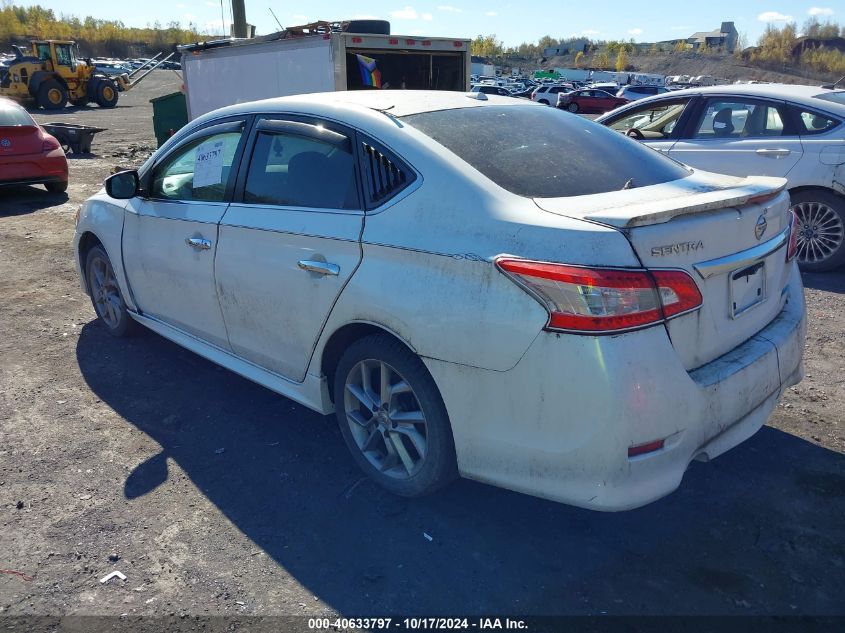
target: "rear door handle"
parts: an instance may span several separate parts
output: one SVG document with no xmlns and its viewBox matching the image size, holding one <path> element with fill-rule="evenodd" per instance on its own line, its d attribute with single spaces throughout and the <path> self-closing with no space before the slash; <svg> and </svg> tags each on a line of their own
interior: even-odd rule
<svg viewBox="0 0 845 633">
<path fill-rule="evenodd" d="M 185 240 L 186 245 L 187 245 L 198 250 L 206 250 L 210 249 L 212 245 L 212 241 L 202 238 L 190 237 Z"/>
<path fill-rule="evenodd" d="M 299 268 L 303 270 L 320 274 L 335 276 L 339 275 L 340 269 L 338 265 L 321 261 L 305 260 L 300 260 L 298 263 Z"/>
<path fill-rule="evenodd" d="M 756 154 L 763 156 L 777 158 L 788 156 L 792 152 L 788 149 L 765 149 L 761 148 L 761 149 L 756 150 Z"/>
</svg>

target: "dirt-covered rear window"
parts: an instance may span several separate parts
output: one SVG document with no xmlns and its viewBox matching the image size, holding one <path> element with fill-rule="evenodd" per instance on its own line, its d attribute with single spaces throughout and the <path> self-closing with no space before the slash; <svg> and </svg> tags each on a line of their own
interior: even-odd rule
<svg viewBox="0 0 845 633">
<path fill-rule="evenodd" d="M 12 104 L 5 104 L 0 101 L 0 127 L 15 126 L 35 126 L 34 121 L 24 109 Z"/>
<path fill-rule="evenodd" d="M 630 181 L 630 186 L 639 187 L 662 183 L 686 177 L 690 173 L 678 163 L 614 131 L 580 116 L 547 106 L 490 106 L 428 112 L 401 117 L 404 121 L 443 145 L 501 187 L 515 194 L 528 197 L 551 198 L 584 195 L 620 190 Z"/>
</svg>

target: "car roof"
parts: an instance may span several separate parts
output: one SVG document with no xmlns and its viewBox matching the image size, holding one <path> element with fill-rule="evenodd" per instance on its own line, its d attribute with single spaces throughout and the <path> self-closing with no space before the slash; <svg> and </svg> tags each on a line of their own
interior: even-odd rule
<svg viewBox="0 0 845 633">
<path fill-rule="evenodd" d="M 301 109 L 315 114 L 341 106 L 348 106 L 380 111 L 392 117 L 401 117 L 409 115 L 435 111 L 492 105 L 543 107 L 535 102 L 492 94 L 486 95 L 487 99 L 479 99 L 476 93 L 449 91 L 387 90 L 355 90 L 305 94 L 282 97 L 244 103 L 226 107 L 212 113 L 216 116 L 249 113 L 259 110 L 266 112 L 278 111 L 283 112 Z"/>
<path fill-rule="evenodd" d="M 781 84 L 737 84 L 692 88 L 688 88 L 669 92 L 672 98 L 688 95 L 723 95 L 783 99 L 825 109 L 845 115 L 845 105 L 830 101 L 817 99 L 817 97 L 844 91 L 826 89 L 814 86 Z M 665 98 L 668 93 L 663 93 L 660 98 Z"/>
</svg>

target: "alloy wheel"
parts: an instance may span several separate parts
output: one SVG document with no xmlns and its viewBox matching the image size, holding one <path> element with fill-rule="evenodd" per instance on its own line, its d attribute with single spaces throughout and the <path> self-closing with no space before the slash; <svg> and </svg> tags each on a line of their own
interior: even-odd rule
<svg viewBox="0 0 845 633">
<path fill-rule="evenodd" d="M 408 479 L 420 471 L 428 452 L 428 432 L 425 415 L 411 386 L 393 367 L 382 361 L 370 359 L 361 361 L 352 367 L 345 382 L 343 407 L 352 436 L 361 453 L 379 472 L 396 479 Z"/>
<path fill-rule="evenodd" d="M 96 257 L 91 260 L 89 267 L 91 294 L 98 315 L 111 330 L 119 326 L 121 317 L 122 301 L 114 272 L 109 262 L 101 257 Z"/>
<path fill-rule="evenodd" d="M 795 204 L 792 208 L 796 215 L 797 221 L 797 256 L 799 263 L 818 263 L 823 262 L 835 254 L 842 246 L 845 228 L 839 215 L 833 208 L 822 202 L 812 202 L 808 201 Z"/>
</svg>

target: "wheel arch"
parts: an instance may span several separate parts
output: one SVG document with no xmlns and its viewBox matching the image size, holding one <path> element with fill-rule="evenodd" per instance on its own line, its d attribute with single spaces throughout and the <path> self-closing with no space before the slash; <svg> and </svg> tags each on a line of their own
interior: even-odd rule
<svg viewBox="0 0 845 633">
<path fill-rule="evenodd" d="M 29 91 L 31 96 L 36 97 L 40 87 L 46 80 L 55 79 L 64 87 L 66 91 L 69 91 L 68 85 L 61 75 L 52 71 L 42 71 L 37 72 L 32 75 L 29 81 Z"/>
<path fill-rule="evenodd" d="M 418 352 L 405 340 L 393 331 L 381 324 L 368 321 L 356 321 L 345 324 L 334 331 L 326 340 L 320 353 L 320 367 L 321 375 L 325 376 L 330 400 L 334 402 L 333 384 L 337 367 L 344 352 L 355 342 L 361 339 L 374 334 L 383 334 L 392 338 L 415 354 Z"/>
<path fill-rule="evenodd" d="M 85 265 L 88 254 L 93 247 L 98 246 L 105 248 L 103 243 L 96 234 L 91 231 L 85 231 L 79 238 L 78 246 L 76 255 L 79 262 L 79 270 L 83 272 L 81 276 L 82 283 L 86 293 L 90 294 L 90 290 L 85 272 Z"/>
<path fill-rule="evenodd" d="M 801 185 L 788 189 L 790 196 L 799 193 L 804 193 L 810 191 L 821 191 L 827 193 L 833 194 L 844 202 L 845 202 L 845 194 L 831 187 L 827 187 L 822 185 Z"/>
</svg>

